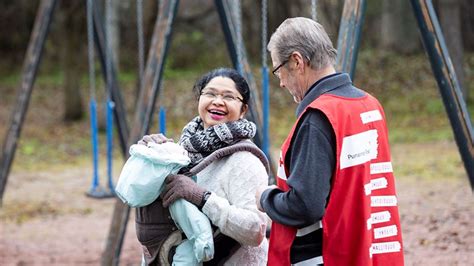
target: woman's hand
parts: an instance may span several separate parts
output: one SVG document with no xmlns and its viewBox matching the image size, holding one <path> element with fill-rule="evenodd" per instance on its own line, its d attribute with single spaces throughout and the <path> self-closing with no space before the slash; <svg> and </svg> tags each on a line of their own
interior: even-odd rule
<svg viewBox="0 0 474 266">
<path fill-rule="evenodd" d="M 166 179 L 166 186 L 164 190 L 161 194 L 162 196 L 163 206 L 167 207 L 179 198 L 183 198 L 188 201 L 192 203 L 198 207 L 202 207 L 203 197 L 206 190 L 197 185 L 190 177 L 183 175 L 169 175 Z"/>
<path fill-rule="evenodd" d="M 160 144 L 167 142 L 173 142 L 173 139 L 168 138 L 162 134 L 161 133 L 159 134 L 155 134 L 147 135 L 143 136 L 141 140 L 139 140 L 137 144 L 144 145 L 146 146 L 149 142 Z"/>
</svg>

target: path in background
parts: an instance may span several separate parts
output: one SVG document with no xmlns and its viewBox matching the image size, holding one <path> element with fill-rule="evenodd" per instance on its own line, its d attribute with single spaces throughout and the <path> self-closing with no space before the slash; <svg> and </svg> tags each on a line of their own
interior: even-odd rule
<svg viewBox="0 0 474 266">
<path fill-rule="evenodd" d="M 94 200 L 83 196 L 90 184 L 90 167 L 86 166 L 59 172 L 22 172 L 20 167 L 15 168 L 10 177 L 4 200 L 4 205 L 0 212 L 0 265 L 98 265 L 108 232 L 114 200 Z M 468 265 L 474 261 L 474 197 L 454 143 L 450 142 L 419 144 L 399 144 L 393 147 L 393 159 L 396 177 L 405 249 L 406 265 Z M 129 224 L 122 254 L 121 265 L 137 265 L 140 259 L 140 247 L 136 239 L 132 214 Z"/>
</svg>

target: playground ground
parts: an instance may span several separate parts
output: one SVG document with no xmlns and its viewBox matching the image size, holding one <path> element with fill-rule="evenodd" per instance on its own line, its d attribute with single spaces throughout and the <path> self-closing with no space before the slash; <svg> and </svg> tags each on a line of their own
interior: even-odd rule
<svg viewBox="0 0 474 266">
<path fill-rule="evenodd" d="M 90 168 L 87 163 L 81 166 L 65 169 L 34 171 L 14 168 L 9 178 L 9 183 L 5 194 L 3 207 L 0 211 L 0 265 L 98 265 L 110 224 L 114 199 L 98 200 L 89 198 L 84 195 L 90 184 Z M 474 198 L 454 142 L 434 142 L 421 144 L 398 144 L 393 147 L 393 159 L 395 167 L 405 249 L 406 265 L 470 265 L 474 259 Z M 138 265 L 140 258 L 140 248 L 136 239 L 132 214 L 128 227 L 121 259 L 121 265 Z M 118 170 L 121 163 L 116 163 Z"/>
<path fill-rule="evenodd" d="M 427 60 L 423 54 L 403 57 L 392 55 L 385 56 L 368 51 L 360 54 L 358 66 L 357 82 L 380 99 L 386 111 L 392 146 L 393 162 L 396 178 L 404 242 L 406 265 L 471 265 L 474 260 L 474 198 L 449 123 Z M 62 81 L 59 75 L 44 75 L 39 75 L 31 101 L 0 210 L 0 265 L 98 265 L 108 232 L 114 203 L 114 199 L 96 200 L 84 196 L 89 188 L 92 173 L 89 121 L 87 117 L 76 123 L 63 123 L 62 118 L 62 104 L 58 104 L 62 91 Z M 198 74 L 193 72 L 177 72 L 169 71 L 163 85 L 164 89 L 160 103 L 168 109 L 168 135 L 176 139 L 183 125 L 196 114 L 193 104 L 195 99 L 189 92 Z M 272 132 L 272 144 L 275 149 L 284 140 L 294 118 L 294 103 L 285 90 L 273 89 L 270 125 Z M 20 75 L 6 75 L 0 79 L 0 140 L 4 139 L 10 120 Z M 138 265 L 141 251 L 135 236 L 132 211 L 122 254 L 121 265 Z M 129 112 L 133 112 L 134 79 L 124 75 L 123 81 Z M 101 156 L 100 161 L 102 184 L 105 176 L 105 138 L 102 132 L 99 138 Z M 117 147 L 114 151 L 114 176 L 118 176 L 123 161 Z M 468 69 L 474 69 L 474 55 L 470 53 L 467 57 Z M 83 78 L 83 94 L 87 95 L 87 79 Z M 467 84 L 474 84 L 474 75 L 469 74 Z M 150 132 L 156 132 L 156 122 Z M 474 112 L 471 104 L 471 118 Z"/>
</svg>

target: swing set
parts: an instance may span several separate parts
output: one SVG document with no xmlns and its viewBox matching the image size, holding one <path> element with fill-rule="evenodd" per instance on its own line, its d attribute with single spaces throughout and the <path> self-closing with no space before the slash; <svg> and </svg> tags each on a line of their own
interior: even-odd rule
<svg viewBox="0 0 474 266">
<path fill-rule="evenodd" d="M 113 134 L 113 122 L 112 115 L 114 104 L 111 100 L 111 69 L 112 61 L 110 39 L 110 29 L 107 27 L 106 38 L 106 58 L 106 85 L 107 89 L 105 107 L 106 105 L 106 125 L 107 147 L 107 167 L 108 189 L 104 188 L 99 184 L 98 164 L 98 137 L 97 114 L 96 92 L 95 83 L 94 37 L 93 26 L 93 0 L 87 0 L 87 25 L 88 47 L 89 78 L 90 98 L 89 106 L 90 114 L 91 139 L 93 156 L 93 175 L 91 187 L 89 191 L 85 194 L 94 198 L 105 198 L 114 197 L 114 187 L 112 179 L 112 164 Z M 110 16 L 110 1 L 107 1 L 106 10 L 106 19 L 109 20 Z"/>
<path fill-rule="evenodd" d="M 87 0 L 87 8 L 90 88 L 91 136 L 93 147 L 93 162 L 94 172 L 92 185 L 88 194 L 95 197 L 105 197 L 113 193 L 111 166 L 111 159 L 108 160 L 109 191 L 100 188 L 97 173 L 98 158 L 97 153 L 96 98 L 94 64 L 94 43 L 97 50 L 103 76 L 106 82 L 108 111 L 107 154 L 111 156 L 112 142 L 112 114 L 116 124 L 120 149 L 124 159 L 128 159 L 128 147 L 144 135 L 148 133 L 154 112 L 154 108 L 161 86 L 163 70 L 171 37 L 173 23 L 179 3 L 179 0 L 160 0 L 158 13 L 152 36 L 147 62 L 143 65 L 143 30 L 141 26 L 142 0 L 137 0 L 137 27 L 139 46 L 139 77 L 140 91 L 131 127 L 126 118 L 124 101 L 117 80 L 117 73 L 112 60 L 108 42 L 110 33 L 105 31 L 101 13 L 95 8 L 93 0 Z M 428 0 L 410 0 L 418 25 L 424 46 L 440 91 L 471 186 L 474 189 L 474 134 L 470 119 L 453 66 L 451 62 L 432 2 Z M 261 0 L 262 34 L 262 84 L 263 108 L 256 92 L 257 87 L 250 70 L 241 34 L 241 15 L 240 0 L 215 0 L 214 4 L 218 13 L 227 46 L 233 66 L 246 78 L 250 86 L 253 100 L 249 104 L 248 118 L 256 123 L 259 129 L 255 138 L 256 144 L 262 148 L 272 162 L 269 146 L 268 128 L 269 106 L 269 88 L 266 46 L 267 38 L 267 0 Z M 10 126 L 3 144 L 0 173 L 0 205 L 27 109 L 45 42 L 57 0 L 41 0 L 24 63 L 21 83 Z M 366 6 L 366 0 L 346 0 L 343 7 L 337 43 L 338 54 L 336 65 L 337 71 L 348 73 L 354 79 L 358 50 Z M 115 204 L 105 250 L 102 255 L 102 265 L 118 265 L 130 209 L 117 198 Z M 311 16 L 316 19 L 316 0 L 311 0 Z M 160 120 L 160 130 L 164 130 L 164 112 Z M 111 0 L 107 0 L 106 6 L 110 5 Z"/>
</svg>

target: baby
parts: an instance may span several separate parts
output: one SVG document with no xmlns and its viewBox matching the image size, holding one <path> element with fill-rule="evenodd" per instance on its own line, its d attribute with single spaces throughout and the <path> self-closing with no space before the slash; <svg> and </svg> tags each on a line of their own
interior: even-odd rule
<svg viewBox="0 0 474 266">
<path fill-rule="evenodd" d="M 115 190 L 118 197 L 125 203 L 132 207 L 143 207 L 155 201 L 163 190 L 166 177 L 171 174 L 175 174 L 183 167 L 187 166 L 190 162 L 187 152 L 178 144 L 171 142 L 167 142 L 160 144 L 151 142 L 146 145 L 142 145 L 136 144 L 131 146 L 129 151 L 130 157 L 125 164 L 122 170 Z M 179 244 L 173 257 L 173 265 L 198 265 L 213 258 L 214 252 L 214 246 L 212 234 L 212 229 L 208 218 L 194 204 L 190 203 L 183 199 L 180 199 L 170 205 L 170 213 L 177 226 L 188 238 Z"/>
</svg>

